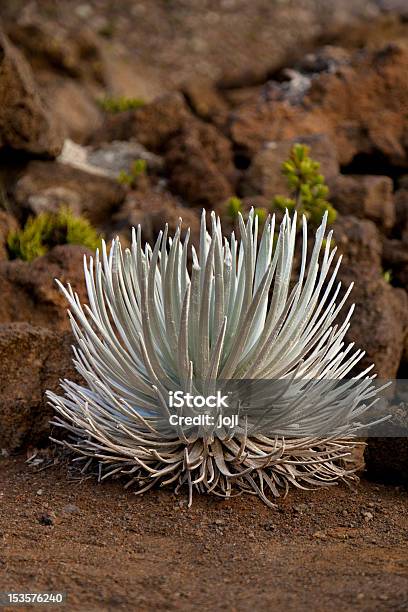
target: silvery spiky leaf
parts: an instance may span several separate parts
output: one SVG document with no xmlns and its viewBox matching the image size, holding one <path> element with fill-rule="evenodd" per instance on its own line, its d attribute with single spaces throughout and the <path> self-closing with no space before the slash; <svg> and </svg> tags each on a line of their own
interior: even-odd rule
<svg viewBox="0 0 408 612">
<path fill-rule="evenodd" d="M 74 363 L 85 385 L 63 380 L 64 397 L 48 392 L 48 398 L 59 414 L 54 422 L 70 432 L 64 444 L 84 458 L 86 466 L 99 461 L 101 479 L 113 474 L 129 474 L 128 484 L 143 492 L 155 484 L 188 485 L 190 504 L 194 489 L 227 497 L 244 492 L 256 494 L 271 506 L 270 498 L 291 485 L 306 488 L 332 484 L 354 476 L 347 462 L 354 445 L 360 417 L 375 394 L 367 371 L 352 379 L 346 378 L 364 353 L 344 343 L 353 307 L 339 326 L 334 323 L 352 287 L 339 299 L 341 283 L 335 281 L 341 258 L 335 261 L 336 248 L 331 247 L 332 231 L 325 237 L 326 217 L 316 232 L 313 249 L 308 249 L 307 220 L 302 219 L 302 243 L 297 274 L 294 280 L 295 243 L 298 233 L 296 216 L 286 214 L 277 232 L 274 217 L 268 219 L 258 237 L 258 219 L 251 210 L 247 223 L 239 216 L 240 241 L 232 234 L 229 240 L 223 239 L 220 220 L 212 212 L 209 233 L 203 211 L 198 254 L 192 246 L 192 263 L 189 267 L 189 231 L 181 240 L 181 224 L 171 239 L 166 226 L 153 247 L 143 245 L 141 229 L 133 230 L 132 247 L 123 252 L 118 238 L 83 264 L 89 304 L 83 306 L 70 286 L 59 286 L 69 302 L 72 327 L 76 340 Z M 169 416 L 194 415 L 192 408 L 173 409 L 168 398 L 176 391 L 205 396 L 238 381 L 230 393 L 239 422 L 232 427 L 170 425 Z M 252 388 L 249 399 L 242 390 Z"/>
</svg>

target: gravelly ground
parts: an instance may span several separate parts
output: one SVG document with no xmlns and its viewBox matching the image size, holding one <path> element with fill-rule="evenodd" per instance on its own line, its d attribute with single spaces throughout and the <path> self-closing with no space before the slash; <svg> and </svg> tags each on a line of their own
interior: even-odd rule
<svg viewBox="0 0 408 612">
<path fill-rule="evenodd" d="M 0 460 L 0 589 L 21 591 L 62 590 L 68 593 L 67 609 L 72 610 L 259 610 L 366 610 L 406 610 L 408 606 L 407 495 L 403 489 L 381 486 L 363 480 L 353 491 L 344 486 L 316 492 L 292 491 L 276 510 L 270 510 L 254 497 L 242 497 L 225 502 L 211 497 L 196 497 L 190 510 L 186 509 L 184 495 L 176 496 L 170 491 L 152 491 L 139 498 L 116 481 L 98 485 L 91 478 L 79 484 L 68 481 L 66 467 L 61 465 L 37 473 L 27 466 L 23 456 Z"/>
</svg>

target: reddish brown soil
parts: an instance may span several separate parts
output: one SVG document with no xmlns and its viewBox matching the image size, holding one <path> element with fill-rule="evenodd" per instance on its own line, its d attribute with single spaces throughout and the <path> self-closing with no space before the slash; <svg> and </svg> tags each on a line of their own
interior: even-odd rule
<svg viewBox="0 0 408 612">
<path fill-rule="evenodd" d="M 66 466 L 56 466 L 37 472 L 27 466 L 24 457 L 0 459 L 0 591 L 65 591 L 68 596 L 66 610 L 240 610 L 330 611 L 334 610 L 395 611 L 408 609 L 407 495 L 403 489 L 380 486 L 363 481 L 354 491 L 342 486 L 316 492 L 292 491 L 276 510 L 270 510 L 254 497 L 241 497 L 225 502 L 212 497 L 195 497 L 193 507 L 187 510 L 183 494 L 177 497 L 170 491 L 152 491 L 139 498 L 114 481 L 99 486 L 92 478 L 79 483 L 68 482 Z"/>
</svg>

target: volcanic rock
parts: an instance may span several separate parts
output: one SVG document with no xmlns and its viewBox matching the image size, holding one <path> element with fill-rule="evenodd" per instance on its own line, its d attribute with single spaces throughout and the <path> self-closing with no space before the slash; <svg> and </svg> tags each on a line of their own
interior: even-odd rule
<svg viewBox="0 0 408 612">
<path fill-rule="evenodd" d="M 234 192 L 234 168 L 232 162 L 232 151 L 230 142 L 211 125 L 197 122 L 191 126 L 187 126 L 176 136 L 170 140 L 164 157 L 169 175 L 169 185 L 170 189 L 181 195 L 189 204 L 211 208 L 216 208 L 224 203 Z"/>
<path fill-rule="evenodd" d="M 379 278 L 381 274 L 382 243 L 379 231 L 372 221 L 358 219 L 353 216 L 347 216 L 339 215 L 334 226 L 334 239 L 339 252 L 342 256 L 342 265 L 339 271 L 346 270 L 351 270 L 355 265 L 355 271 L 360 277 L 367 278 Z"/>
<path fill-rule="evenodd" d="M 86 87 L 75 79 L 68 77 L 54 76 L 45 82 L 41 88 L 43 95 L 52 100 L 53 111 L 56 119 L 61 127 L 65 137 L 69 137 L 79 143 L 84 143 L 99 129 L 103 123 L 103 116 L 101 110 Z"/>
<path fill-rule="evenodd" d="M 183 125 L 194 119 L 186 104 L 183 96 L 179 93 L 171 93 L 139 108 L 107 116 L 102 127 L 92 136 L 91 143 L 96 144 L 116 140 L 123 141 L 133 138 L 151 151 L 161 153 L 168 140 L 178 132 Z"/>
<path fill-rule="evenodd" d="M 350 65 L 341 65 L 332 73 L 323 72 L 311 81 L 310 87 L 300 101 L 270 99 L 267 95 L 259 95 L 236 111 L 230 121 L 229 130 L 235 145 L 253 155 L 267 142 L 291 139 L 301 134 L 327 133 L 335 148 L 341 165 L 348 165 L 357 154 L 381 153 L 390 163 L 401 166 L 407 166 L 405 120 L 408 95 L 408 80 L 400 77 L 408 71 L 408 50 L 405 46 L 393 44 L 373 52 L 356 53 Z"/>
<path fill-rule="evenodd" d="M 56 246 L 47 254 L 29 263 L 20 260 L 6 261 L 0 261 L 0 291 L 2 298 L 0 302 L 0 323 L 27 322 L 34 326 L 40 326 L 55 330 L 66 330 L 70 328 L 69 322 L 66 311 L 67 303 L 55 284 L 55 277 L 65 284 L 70 282 L 79 295 L 82 301 L 86 301 L 86 295 L 83 279 L 83 258 L 84 252 L 89 253 L 84 247 L 73 245 Z"/>
<path fill-rule="evenodd" d="M 0 149 L 5 147 L 28 153 L 34 156 L 56 157 L 62 146 L 62 136 L 51 111 L 40 97 L 32 72 L 27 62 L 19 50 L 12 45 L 5 35 L 0 32 Z"/>
<path fill-rule="evenodd" d="M 366 354 L 358 365 L 358 372 L 374 363 L 376 372 L 381 379 L 392 379 L 396 377 L 403 353 L 408 327 L 408 296 L 404 290 L 395 288 L 384 280 L 381 269 L 381 259 L 382 247 L 378 232 L 373 223 L 367 220 L 359 220 L 352 217 L 338 218 L 335 229 L 335 241 L 343 255 L 343 260 L 338 276 L 346 289 L 354 281 L 353 290 L 347 301 L 348 306 L 355 303 L 355 311 L 351 320 L 351 325 L 346 337 L 347 342 L 355 342 L 356 346 L 365 350 Z M 343 317 L 347 311 L 347 304 L 343 310 Z"/>
<path fill-rule="evenodd" d="M 391 229 L 395 222 L 395 210 L 393 196 L 393 186 L 392 179 L 386 176 L 379 176 L 361 175 L 363 176 L 340 175 L 336 180 L 334 186 L 331 191 L 330 200 L 337 211 L 346 215 L 353 215 L 360 218 L 367 218 L 377 223 L 385 229 Z"/>
<path fill-rule="evenodd" d="M 402 357 L 407 329 L 408 301 L 406 291 L 394 288 L 382 278 L 366 282 L 357 275 L 350 300 L 357 305 L 346 340 L 355 342 L 358 347 L 364 348 L 366 354 L 359 364 L 361 370 L 374 362 L 376 372 L 381 379 L 392 379 L 396 377 Z M 348 277 L 344 274 L 340 274 L 341 280 Z"/>
<path fill-rule="evenodd" d="M 226 200 L 234 192 L 235 170 L 232 161 L 233 157 L 231 144 L 227 138 L 212 125 L 200 120 L 191 113 L 182 95 L 176 92 L 162 97 L 155 101 L 140 108 L 108 117 L 103 128 L 91 142 L 98 143 L 116 140 L 125 140 L 134 139 L 148 150 L 158 154 L 164 154 L 170 189 L 180 195 L 192 205 L 215 207 Z"/>
<path fill-rule="evenodd" d="M 71 349 L 72 337 L 69 332 L 59 333 L 39 327 L 34 327 L 26 323 L 12 323 L 8 324 L 0 324 L 0 355 L 2 366 L 0 373 L 0 385 L 1 389 L 0 400 L 0 448 L 9 451 L 15 451 L 24 445 L 44 443 L 51 430 L 49 422 L 54 413 L 48 405 L 44 394 L 47 389 L 57 391 L 61 376 L 79 382 L 80 378 L 73 366 Z"/>
<path fill-rule="evenodd" d="M 397 190 L 394 195 L 396 216 L 396 225 L 395 230 L 398 231 L 399 236 L 403 241 L 405 245 L 408 245 L 408 181 L 407 183 L 407 187 L 403 187 Z"/>
<path fill-rule="evenodd" d="M 143 239 L 153 245 L 160 231 L 164 229 L 165 222 L 169 227 L 169 233 L 174 234 L 181 217 L 182 221 L 182 237 L 189 227 L 191 231 L 190 243 L 198 244 L 199 231 L 199 217 L 196 211 L 181 205 L 177 199 L 166 193 L 151 191 L 130 192 L 120 210 L 112 219 L 112 231 L 114 235 L 119 234 L 123 244 L 129 244 L 131 237 L 130 229 L 141 223 Z"/>
<path fill-rule="evenodd" d="M 29 16 L 23 17 L 19 15 L 17 21 L 8 25 L 7 31 L 12 40 L 25 54 L 35 74 L 38 85 L 44 98 L 52 100 L 53 111 L 66 137 L 70 137 L 77 142 L 85 143 L 101 126 L 103 121 L 103 113 L 96 99 L 102 96 L 103 91 L 110 92 L 113 96 L 128 95 L 124 92 L 117 91 L 116 83 L 121 77 L 123 63 L 118 62 L 112 51 L 104 53 L 102 41 L 99 36 L 88 27 L 82 25 L 73 31 L 64 24 L 51 19 L 43 14 L 38 15 L 33 9 Z M 125 77 L 132 88 L 136 66 L 132 65 L 132 71 L 129 67 Z"/>
<path fill-rule="evenodd" d="M 0 261 L 8 258 L 7 247 L 7 238 L 10 232 L 18 230 L 18 224 L 16 220 L 10 213 L 0 209 Z"/>
<path fill-rule="evenodd" d="M 408 292 L 408 246 L 405 242 L 395 239 L 383 239 L 383 265 L 385 270 L 389 270 L 391 274 L 391 279 L 393 284 L 403 288 Z"/>
<path fill-rule="evenodd" d="M 84 214 L 93 224 L 97 225 L 105 221 L 119 206 L 125 196 L 124 188 L 117 181 L 105 176 L 98 176 L 56 161 L 31 161 L 16 184 L 13 195 L 16 202 L 25 214 L 30 213 L 38 214 L 45 211 L 53 212 L 62 206 L 69 206 L 76 214 Z"/>
<path fill-rule="evenodd" d="M 8 33 L 14 44 L 23 49 L 29 58 L 33 67 L 39 71 L 45 67 L 53 67 L 61 72 L 76 78 L 81 77 L 103 82 L 103 76 L 102 63 L 97 36 L 89 29 L 83 27 L 77 30 L 74 36 L 60 24 L 43 19 L 38 18 L 19 22 L 9 26 Z"/>
<path fill-rule="evenodd" d="M 222 124 L 226 117 L 228 110 L 228 106 L 226 102 L 219 93 L 211 80 L 197 79 L 189 81 L 183 88 L 183 92 L 187 99 L 195 115 L 206 121 L 210 121 L 217 125 Z"/>
</svg>

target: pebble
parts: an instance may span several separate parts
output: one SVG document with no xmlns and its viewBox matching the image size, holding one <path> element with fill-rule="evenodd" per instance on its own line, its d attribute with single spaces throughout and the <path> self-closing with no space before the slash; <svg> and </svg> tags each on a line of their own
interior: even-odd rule
<svg viewBox="0 0 408 612">
<path fill-rule="evenodd" d="M 81 4 L 76 7 L 75 11 L 78 16 L 83 19 L 88 19 L 91 15 L 93 13 L 93 9 L 91 5 L 87 4 Z"/>
<path fill-rule="evenodd" d="M 71 514 L 75 514 L 79 513 L 79 507 L 74 504 L 67 504 L 67 505 L 63 507 L 63 512 L 66 513 Z"/>
<path fill-rule="evenodd" d="M 308 508 L 307 504 L 301 503 L 303 504 L 299 504 L 295 506 L 294 505 L 294 510 L 297 512 L 301 513 L 307 510 Z"/>
<path fill-rule="evenodd" d="M 41 488 L 37 490 L 36 494 L 39 496 L 41 496 L 43 493 L 43 488 L 42 490 Z"/>
<path fill-rule="evenodd" d="M 52 517 L 48 514 L 43 514 L 38 518 L 38 522 L 42 525 L 47 526 L 49 526 L 53 525 L 53 521 Z"/>
</svg>

